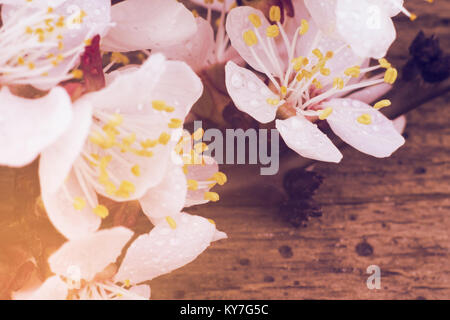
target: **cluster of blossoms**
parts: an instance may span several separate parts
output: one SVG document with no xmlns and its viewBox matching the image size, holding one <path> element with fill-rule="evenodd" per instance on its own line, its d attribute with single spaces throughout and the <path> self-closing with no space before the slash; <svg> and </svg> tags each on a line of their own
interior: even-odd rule
<svg viewBox="0 0 450 320">
<path fill-rule="evenodd" d="M 202 129 L 190 134 L 182 127 L 192 107 L 202 95 L 203 86 L 197 72 L 216 64 L 225 65 L 225 81 L 228 92 L 236 107 L 262 123 L 273 122 L 288 146 L 304 157 L 325 161 L 340 162 L 342 154 L 314 122 L 325 120 L 340 138 L 362 152 L 378 157 L 388 157 L 405 142 L 392 122 L 378 110 L 391 104 L 388 100 L 381 100 L 372 107 L 369 103 L 388 91 L 397 78 L 397 71 L 384 57 L 395 38 L 395 31 L 391 18 L 402 11 L 413 19 L 414 15 L 404 9 L 402 0 L 291 0 L 293 15 L 287 16 L 279 6 L 270 6 L 269 21 L 263 12 L 234 1 L 191 1 L 207 8 L 205 19 L 175 0 L 127 0 L 112 6 L 110 0 L 0 0 L 2 20 L 0 31 L 0 165 L 21 168 L 39 158 L 39 174 L 42 200 L 50 221 L 68 241 L 50 257 L 48 262 L 54 275 L 45 280 L 34 278 L 21 290 L 14 293 L 17 299 L 149 299 L 150 287 L 142 283 L 191 262 L 214 241 L 226 238 L 226 234 L 217 230 L 214 221 L 184 213 L 182 208 L 219 200 L 219 195 L 211 190 L 215 185 L 223 185 L 227 179 L 213 159 L 202 155 L 206 145 L 193 143 L 203 135 Z M 102 220 L 108 217 L 109 211 L 98 196 L 118 202 L 139 201 L 143 212 L 155 226 L 151 231 L 134 239 L 132 231 L 124 227 L 101 229 Z M 142 64 L 131 64 L 126 52 L 138 51 Z M 103 69 L 101 52 L 112 62 Z M 115 262 L 126 246 L 126 252 L 119 266 Z M 125 66 L 110 72 L 119 63 Z"/>
</svg>

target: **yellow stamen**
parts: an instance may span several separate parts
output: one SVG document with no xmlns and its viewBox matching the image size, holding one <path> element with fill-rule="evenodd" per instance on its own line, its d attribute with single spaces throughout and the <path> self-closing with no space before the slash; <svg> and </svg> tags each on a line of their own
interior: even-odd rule
<svg viewBox="0 0 450 320">
<path fill-rule="evenodd" d="M 255 28 L 259 28 L 262 25 L 260 17 L 256 14 L 250 14 L 248 17 L 249 21 L 252 23 Z"/>
<path fill-rule="evenodd" d="M 301 26 L 299 32 L 300 35 L 303 35 L 307 33 L 309 29 L 309 24 L 307 20 L 303 19 L 301 21 Z"/>
<path fill-rule="evenodd" d="M 368 114 L 363 114 L 357 118 L 357 121 L 362 124 L 366 125 L 370 125 L 372 123 L 372 119 L 370 115 Z"/>
<path fill-rule="evenodd" d="M 374 108 L 378 110 L 382 108 L 387 107 L 391 105 L 391 101 L 387 99 L 383 100 L 382 100 L 378 102 L 374 105 Z"/>
<path fill-rule="evenodd" d="M 269 17 L 272 22 L 279 22 L 281 19 L 281 10 L 279 6 L 271 6 L 269 14 Z"/>
<path fill-rule="evenodd" d="M 329 107 L 325 109 L 320 112 L 319 117 L 320 120 L 324 120 L 328 118 L 331 114 L 333 111 L 333 109 Z"/>
<path fill-rule="evenodd" d="M 209 201 L 216 202 L 220 199 L 219 195 L 215 192 L 205 192 L 204 197 L 204 199 Z"/>
<path fill-rule="evenodd" d="M 84 199 L 80 197 L 76 197 L 74 200 L 74 201 L 73 205 L 75 209 L 80 211 L 84 209 L 86 207 L 86 203 L 85 199 Z"/>
<path fill-rule="evenodd" d="M 188 180 L 187 181 L 188 190 L 194 191 L 198 189 L 198 182 L 195 180 L 190 179 Z"/>
<path fill-rule="evenodd" d="M 166 218 L 167 223 L 169 224 L 170 228 L 175 229 L 177 228 L 177 226 L 176 222 L 172 217 L 168 216 Z"/>
<path fill-rule="evenodd" d="M 243 39 L 247 46 L 252 46 L 257 44 L 258 42 L 258 40 L 255 33 L 251 30 L 246 30 L 243 35 Z"/>
<path fill-rule="evenodd" d="M 95 214 L 101 218 L 103 219 L 107 217 L 109 215 L 109 211 L 105 206 L 101 205 L 96 205 L 98 206 L 93 209 L 94 214 Z"/>
<path fill-rule="evenodd" d="M 131 169 L 131 171 L 133 174 L 134 175 L 137 177 L 139 177 L 141 174 L 140 166 L 138 165 L 134 165 Z"/>
<path fill-rule="evenodd" d="M 270 38 L 276 38 L 279 34 L 280 33 L 279 29 L 277 25 L 272 25 L 268 27 L 267 26 L 266 32 L 266 36 Z"/>
</svg>

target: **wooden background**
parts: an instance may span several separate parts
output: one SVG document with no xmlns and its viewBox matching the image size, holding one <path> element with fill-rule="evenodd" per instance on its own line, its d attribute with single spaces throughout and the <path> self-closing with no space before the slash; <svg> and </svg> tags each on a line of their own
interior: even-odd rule
<svg viewBox="0 0 450 320">
<path fill-rule="evenodd" d="M 194 208 L 188 212 L 213 218 L 220 229 L 228 233 L 229 239 L 215 243 L 194 262 L 183 268 L 151 282 L 153 299 L 450 299 L 450 261 L 449 257 L 450 209 L 450 135 L 448 107 L 450 97 L 449 93 L 427 103 L 409 114 L 406 132 L 407 142 L 392 158 L 381 160 L 364 155 L 348 147 L 343 149 L 344 159 L 340 165 L 317 163 L 314 170 L 326 178 L 315 199 L 323 206 L 323 218 L 312 220 L 305 229 L 295 229 L 279 217 L 278 208 L 283 196 L 280 185 L 281 176 L 270 179 L 256 176 L 252 184 L 242 179 L 241 171 L 255 172 L 255 168 L 225 168 L 231 182 L 220 192 L 223 200 L 218 203 Z M 442 47 L 448 51 L 449 43 L 450 1 L 438 0 L 432 5 L 420 0 L 406 1 L 406 6 L 419 15 L 419 19 L 412 23 L 404 16 L 396 18 L 399 37 L 389 56 L 395 65 L 402 66 L 408 58 L 407 48 L 419 30 L 439 35 Z M 381 290 L 368 290 L 366 286 L 366 268 L 373 264 L 381 267 Z M 297 166 L 304 164 L 301 159 L 296 159 Z"/>
</svg>

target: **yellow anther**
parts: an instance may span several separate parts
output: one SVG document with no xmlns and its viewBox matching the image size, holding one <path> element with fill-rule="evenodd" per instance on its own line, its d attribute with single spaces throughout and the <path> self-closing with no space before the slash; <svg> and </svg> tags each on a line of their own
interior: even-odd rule
<svg viewBox="0 0 450 320">
<path fill-rule="evenodd" d="M 199 14 L 197 10 L 194 9 L 190 11 L 192 12 L 192 13 L 195 18 L 199 17 Z"/>
<path fill-rule="evenodd" d="M 204 199 L 210 201 L 215 202 L 219 201 L 220 197 L 219 196 L 216 192 L 205 192 L 204 197 Z"/>
<path fill-rule="evenodd" d="M 320 72 L 323 76 L 329 76 L 331 74 L 331 70 L 328 68 L 322 68 L 321 67 Z"/>
<path fill-rule="evenodd" d="M 194 146 L 194 150 L 197 154 L 201 154 L 203 152 L 208 150 L 208 145 L 207 147 L 206 143 L 196 143 Z"/>
<path fill-rule="evenodd" d="M 415 21 L 417 19 L 417 15 L 413 13 L 411 13 L 409 17 L 411 21 Z"/>
<path fill-rule="evenodd" d="M 363 114 L 357 118 L 357 121 L 362 124 L 366 125 L 370 125 L 372 122 L 372 120 L 371 115 L 367 114 Z"/>
<path fill-rule="evenodd" d="M 301 70 L 301 71 L 297 76 L 296 78 L 299 82 L 303 80 L 304 78 L 309 79 L 312 77 L 312 73 L 306 70 Z"/>
<path fill-rule="evenodd" d="M 307 20 L 303 19 L 301 21 L 301 25 L 299 30 L 299 34 L 302 35 L 306 34 L 308 32 L 309 28 L 309 24 Z"/>
<path fill-rule="evenodd" d="M 59 41 L 58 44 L 58 50 L 63 50 L 64 48 L 64 43 L 61 41 Z"/>
<path fill-rule="evenodd" d="M 136 134 L 134 133 L 132 133 L 128 136 L 123 138 L 122 141 L 123 145 L 128 147 L 135 143 L 137 138 L 136 139 Z"/>
<path fill-rule="evenodd" d="M 25 63 L 25 61 L 23 57 L 19 57 L 17 61 L 18 64 L 20 65 L 24 65 Z"/>
<path fill-rule="evenodd" d="M 188 180 L 187 181 L 188 190 L 194 191 L 198 189 L 198 182 L 195 180 L 190 179 Z"/>
<path fill-rule="evenodd" d="M 202 139 L 202 138 L 204 134 L 204 130 L 201 128 L 198 129 L 194 132 L 192 136 L 194 140 L 198 140 Z"/>
<path fill-rule="evenodd" d="M 86 207 L 86 203 L 85 199 L 84 199 L 80 197 L 76 197 L 74 200 L 74 201 L 73 205 L 75 209 L 80 211 L 84 209 Z"/>
<path fill-rule="evenodd" d="M 83 77 L 83 71 L 78 69 L 76 69 L 72 71 L 72 75 L 74 79 L 82 79 Z"/>
<path fill-rule="evenodd" d="M 97 205 L 93 210 L 94 214 L 95 214 L 101 218 L 103 219 L 107 217 L 109 215 L 109 211 L 105 206 L 101 205 Z"/>
<path fill-rule="evenodd" d="M 28 68 L 31 70 L 35 69 L 36 66 L 35 65 L 33 62 L 29 62 L 28 64 Z"/>
<path fill-rule="evenodd" d="M 313 50 L 312 53 L 319 59 L 323 59 L 323 55 L 321 51 L 319 51 L 321 50 L 317 48 Z"/>
<path fill-rule="evenodd" d="M 51 14 L 49 13 L 53 13 L 54 10 L 53 7 L 48 7 L 47 12 L 47 13 Z"/>
<path fill-rule="evenodd" d="M 164 132 L 159 136 L 158 141 L 159 143 L 165 145 L 169 142 L 171 137 L 168 133 Z"/>
<path fill-rule="evenodd" d="M 160 141 L 156 140 L 152 140 L 148 139 L 139 143 L 141 144 L 141 145 L 143 149 L 151 148 L 155 147 L 158 143 Z"/>
<path fill-rule="evenodd" d="M 125 55 L 121 53 L 117 52 L 113 52 L 111 56 L 111 61 L 112 61 L 116 63 L 125 64 L 123 65 L 128 65 L 130 62 L 129 58 Z"/>
<path fill-rule="evenodd" d="M 179 128 L 183 126 L 183 121 L 180 119 L 172 118 L 171 120 L 170 118 L 170 123 L 168 125 L 169 128 L 174 129 Z"/>
<path fill-rule="evenodd" d="M 322 89 L 323 87 L 323 86 L 319 80 L 315 79 L 314 79 L 312 83 L 317 89 Z"/>
<path fill-rule="evenodd" d="M 208 219 L 208 220 L 211 224 L 216 225 L 215 221 L 211 219 Z"/>
<path fill-rule="evenodd" d="M 260 17 L 256 14 L 250 14 L 248 17 L 249 21 L 252 23 L 255 28 L 259 28 L 262 25 Z"/>
<path fill-rule="evenodd" d="M 345 70 L 344 74 L 351 77 L 356 78 L 360 76 L 360 66 L 353 66 L 355 67 L 351 67 Z"/>
<path fill-rule="evenodd" d="M 378 102 L 374 105 L 374 108 L 378 110 L 382 108 L 387 107 L 391 105 L 391 101 L 387 99 L 383 99 L 385 100 L 382 100 Z"/>
<path fill-rule="evenodd" d="M 134 176 L 139 177 L 141 175 L 141 171 L 140 166 L 136 164 L 137 165 L 135 165 L 131 168 L 131 172 L 132 172 Z"/>
<path fill-rule="evenodd" d="M 333 109 L 329 107 L 325 109 L 321 111 L 320 111 L 319 115 L 319 119 L 321 120 L 325 120 L 326 119 L 330 116 L 333 111 Z"/>
<path fill-rule="evenodd" d="M 26 33 L 28 34 L 32 34 L 33 33 L 33 29 L 31 27 L 27 26 L 26 29 Z"/>
<path fill-rule="evenodd" d="M 109 120 L 108 125 L 115 127 L 121 125 L 123 122 L 123 116 L 121 114 L 115 113 L 112 117 L 110 121 Z"/>
<path fill-rule="evenodd" d="M 332 51 L 327 51 L 325 57 L 325 59 L 329 60 L 333 58 L 334 54 L 334 52 Z"/>
<path fill-rule="evenodd" d="M 397 69 L 390 67 L 392 68 L 387 69 L 386 73 L 385 71 L 384 81 L 389 84 L 394 84 L 397 78 L 398 74 L 398 73 Z"/>
<path fill-rule="evenodd" d="M 258 41 L 256 34 L 251 30 L 246 30 L 243 35 L 243 39 L 246 45 L 249 46 L 257 45 Z"/>
<path fill-rule="evenodd" d="M 269 14 L 269 17 L 272 22 L 279 22 L 281 19 L 281 10 L 279 6 L 271 6 Z"/>
<path fill-rule="evenodd" d="M 293 69 L 297 72 L 301 70 L 301 68 L 309 64 L 309 60 L 305 57 L 298 57 L 296 58 L 295 58 L 291 61 L 293 65 Z"/>
<path fill-rule="evenodd" d="M 55 25 L 60 28 L 63 28 L 65 25 L 65 20 L 64 16 L 60 16 Z"/>
<path fill-rule="evenodd" d="M 389 63 L 387 59 L 383 58 L 382 58 L 378 60 L 379 63 L 382 68 L 388 69 L 392 67 L 390 63 Z"/>
<path fill-rule="evenodd" d="M 86 39 L 84 42 L 85 46 L 90 46 L 92 43 L 92 39 Z"/>
<path fill-rule="evenodd" d="M 266 102 L 269 104 L 273 106 L 276 106 L 281 102 L 277 99 L 268 98 L 267 97 Z"/>
<path fill-rule="evenodd" d="M 266 32 L 266 36 L 270 38 L 276 38 L 279 34 L 280 33 L 279 29 L 277 25 L 272 25 L 268 27 L 267 26 Z"/>
<path fill-rule="evenodd" d="M 177 228 L 177 224 L 175 220 L 172 217 L 168 216 L 166 218 L 167 223 L 169 224 L 170 228 L 175 229 Z"/>
<path fill-rule="evenodd" d="M 287 87 L 285 86 L 281 86 L 280 91 L 283 96 L 285 96 L 287 93 Z"/>
<path fill-rule="evenodd" d="M 167 104 L 163 101 L 159 100 L 154 100 L 156 101 L 152 101 L 152 108 L 158 111 L 163 111 L 165 109 L 166 105 Z"/>
<path fill-rule="evenodd" d="M 127 288 L 131 286 L 131 284 L 130 279 L 129 281 L 128 279 L 124 281 L 124 286 Z"/>
<path fill-rule="evenodd" d="M 220 172 L 216 172 L 211 179 L 217 182 L 218 184 L 222 186 L 223 185 L 227 182 L 227 177 L 224 173 Z"/>
<path fill-rule="evenodd" d="M 128 181 L 122 181 L 120 186 L 116 193 L 116 196 L 124 198 L 128 198 L 131 196 L 129 195 L 134 193 L 136 189 L 134 184 Z"/>
<path fill-rule="evenodd" d="M 337 77 L 337 78 L 334 79 L 333 83 L 333 87 L 337 89 L 341 90 L 343 89 L 345 84 L 342 78 Z"/>
</svg>

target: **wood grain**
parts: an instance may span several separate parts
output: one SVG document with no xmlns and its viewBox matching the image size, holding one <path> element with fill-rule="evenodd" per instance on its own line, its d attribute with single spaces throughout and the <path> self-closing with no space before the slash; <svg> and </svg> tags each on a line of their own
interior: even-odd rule
<svg viewBox="0 0 450 320">
<path fill-rule="evenodd" d="M 323 207 L 324 217 L 314 220 L 304 229 L 295 229 L 281 220 L 278 214 L 278 207 L 284 196 L 279 183 L 280 177 L 274 179 L 256 178 L 252 185 L 242 187 L 242 169 L 225 168 L 230 181 L 219 203 L 193 208 L 188 212 L 213 218 L 221 230 L 228 232 L 229 239 L 216 243 L 195 261 L 183 268 L 151 282 L 153 299 L 446 299 L 450 298 L 449 230 L 450 226 L 450 134 L 448 110 L 450 95 L 446 94 L 422 106 L 408 115 L 407 144 L 389 159 L 380 160 L 362 154 L 349 147 L 343 150 L 344 160 L 338 165 L 315 163 L 315 170 L 326 178 L 316 197 Z M 414 24 L 405 17 L 396 18 L 399 36 L 390 54 L 391 61 L 400 67 L 408 58 L 407 48 L 419 30 L 439 35 L 443 48 L 450 48 L 450 1 L 435 1 L 434 5 L 415 0 L 406 2 L 408 7 L 420 17 Z M 366 286 L 366 268 L 372 264 L 380 266 L 382 275 L 382 290 L 369 290 Z M 256 168 L 245 168 L 251 174 Z"/>
</svg>

